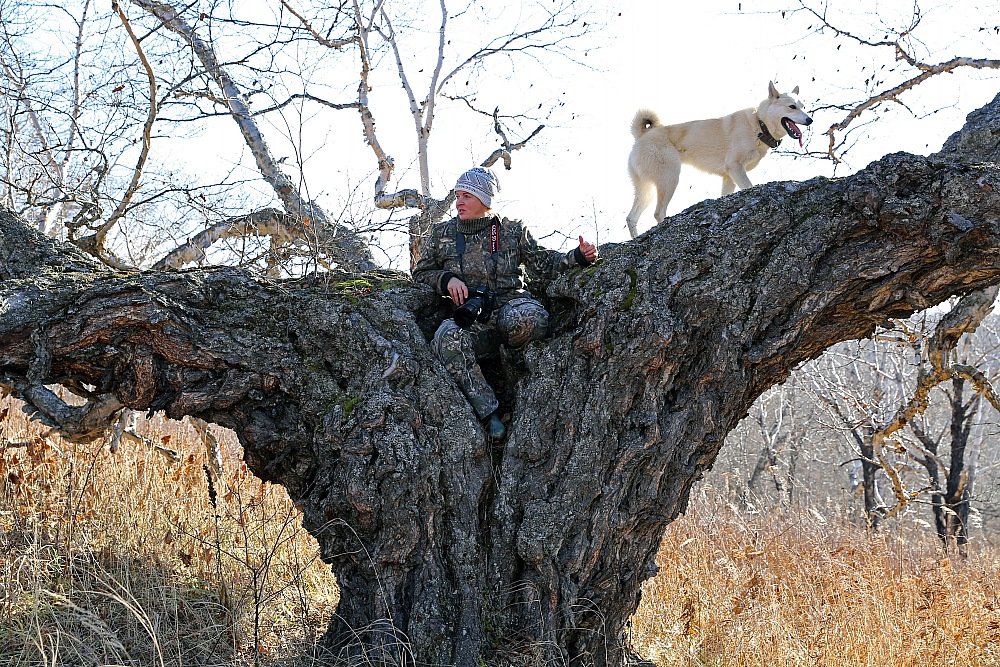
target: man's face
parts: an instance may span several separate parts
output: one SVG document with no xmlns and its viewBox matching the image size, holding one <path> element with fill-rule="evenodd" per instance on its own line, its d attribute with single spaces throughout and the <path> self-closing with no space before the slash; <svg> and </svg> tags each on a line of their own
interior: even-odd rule
<svg viewBox="0 0 1000 667">
<path fill-rule="evenodd" d="M 470 220 L 480 218 L 485 216 L 489 210 L 478 197 L 468 192 L 461 190 L 456 190 L 456 208 L 458 216 L 461 220 Z"/>
</svg>

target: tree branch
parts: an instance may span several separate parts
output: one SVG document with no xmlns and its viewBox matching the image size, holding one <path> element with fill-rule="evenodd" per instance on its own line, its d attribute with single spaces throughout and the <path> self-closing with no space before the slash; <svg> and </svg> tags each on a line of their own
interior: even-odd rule
<svg viewBox="0 0 1000 667">
<path fill-rule="evenodd" d="M 115 209 L 102 224 L 98 226 L 94 233 L 85 237 L 75 238 L 71 235 L 71 239 L 75 244 L 93 254 L 115 268 L 125 268 L 121 260 L 112 256 L 105 246 L 105 241 L 108 234 L 122 219 L 139 187 L 144 168 L 150 152 L 153 126 L 157 116 L 157 86 L 155 74 L 138 38 L 135 34 L 128 18 L 117 1 L 113 0 L 112 8 L 119 18 L 137 54 L 147 76 L 149 107 L 142 132 L 142 147 L 133 169 L 131 179 Z"/>
<path fill-rule="evenodd" d="M 853 107 L 843 119 L 831 125 L 825 133 L 829 138 L 828 149 L 828 155 L 837 163 L 841 162 L 834 151 L 836 137 L 836 133 L 844 130 L 866 111 L 883 102 L 889 101 L 898 102 L 901 94 L 914 88 L 926 80 L 936 75 L 949 72 L 962 67 L 968 67 L 976 69 L 1000 69 L 1000 60 L 988 59 L 977 59 L 958 57 L 936 65 L 919 65 L 920 74 L 875 95 Z M 913 60 L 897 45 L 900 58 L 909 62 Z"/>
<path fill-rule="evenodd" d="M 894 153 L 847 178 L 764 184 L 690 208 L 632 242 L 602 249 L 603 261 L 534 287 L 551 312 L 550 337 L 524 349 L 524 369 L 504 385 L 509 420 L 507 440 L 491 448 L 474 413 L 431 350 L 429 339 L 441 321 L 440 298 L 400 274 L 326 274 L 299 281 L 259 281 L 234 268 L 119 274 L 89 270 L 13 217 L 0 211 L 0 374 L 18 391 L 72 380 L 135 410 L 163 411 L 170 417 L 194 416 L 235 430 L 254 474 L 284 484 L 336 575 L 342 598 L 328 635 L 331 646 L 344 647 L 357 639 L 356 628 L 378 625 L 411 638 L 414 661 L 472 667 L 514 637 L 551 649 L 546 659 L 581 662 L 607 648 L 606 666 L 626 663 L 623 639 L 667 525 L 685 509 L 693 486 L 714 462 L 724 441 L 762 393 L 837 342 L 867 337 L 888 320 L 1000 284 L 1000 166 Z M 997 116 L 1000 95 L 980 117 Z"/>
<path fill-rule="evenodd" d="M 914 4 L 912 17 L 909 25 L 898 31 L 895 39 L 869 40 L 833 24 L 826 15 L 825 6 L 822 13 L 810 6 L 803 0 L 799 0 L 800 7 L 819 21 L 823 29 L 828 29 L 838 36 L 846 37 L 860 45 L 873 48 L 888 47 L 893 50 L 896 61 L 903 61 L 920 73 L 896 85 L 870 96 L 867 100 L 851 106 L 846 116 L 836 123 L 832 124 L 825 133 L 829 139 L 827 153 L 836 164 L 841 161 L 836 153 L 836 134 L 845 130 L 866 111 L 875 107 L 884 102 L 894 102 L 902 104 L 900 98 L 902 94 L 916 87 L 931 77 L 965 67 L 975 69 L 1000 69 L 1000 60 L 981 58 L 958 57 L 936 64 L 923 63 L 912 55 L 904 43 L 914 32 L 921 23 L 922 17 L 919 6 Z"/>
<path fill-rule="evenodd" d="M 321 35 L 303 15 L 293 8 L 291 4 L 286 0 L 281 0 L 281 5 L 295 17 L 316 41 L 326 47 L 333 49 L 340 49 L 351 44 L 359 43 L 359 39 L 358 35 L 353 36 L 348 38 L 332 40 Z"/>
<path fill-rule="evenodd" d="M 331 221 L 322 208 L 305 199 L 273 158 L 265 140 L 237 84 L 220 65 L 211 46 L 202 40 L 193 28 L 183 18 L 178 10 L 171 5 L 153 0 L 131 0 L 135 4 L 144 9 L 157 18 L 166 28 L 179 35 L 192 49 L 209 74 L 222 91 L 231 116 L 237 124 L 264 180 L 270 185 L 288 213 L 310 219 L 317 225 L 336 227 L 335 233 L 329 235 L 337 240 L 338 252 L 337 259 L 341 267 L 348 270 L 367 270 L 375 266 L 369 250 L 364 243 L 353 231 Z"/>
<path fill-rule="evenodd" d="M 875 430 L 872 436 L 873 447 L 880 464 L 892 481 L 897 503 L 885 517 L 890 518 L 908 505 L 915 495 L 906 489 L 896 470 L 883 456 L 882 451 L 891 436 L 909 424 L 928 408 L 930 391 L 944 382 L 957 378 L 965 379 L 1000 412 L 1000 400 L 985 375 L 974 367 L 948 362 L 960 338 L 964 335 L 975 331 L 984 318 L 991 312 L 998 293 L 998 287 L 994 285 L 972 293 L 961 298 L 936 326 L 933 334 L 926 343 L 926 362 L 919 368 L 915 389 L 907 402 L 899 408 L 893 418 Z"/>
</svg>

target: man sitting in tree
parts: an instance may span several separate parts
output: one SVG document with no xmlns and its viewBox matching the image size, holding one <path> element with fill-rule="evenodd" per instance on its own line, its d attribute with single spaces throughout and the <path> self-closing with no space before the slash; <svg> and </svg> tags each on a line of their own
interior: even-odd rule
<svg viewBox="0 0 1000 667">
<path fill-rule="evenodd" d="M 501 217 L 490 210 L 499 186 L 496 176 L 487 169 L 476 167 L 460 175 L 455 187 L 457 216 L 434 226 L 421 258 L 412 273 L 414 279 L 429 285 L 442 295 L 450 298 L 456 307 L 455 317 L 444 320 L 433 337 L 432 348 L 467 397 L 491 439 L 498 440 L 505 436 L 505 426 L 498 415 L 498 399 L 486 380 L 476 359 L 497 353 L 501 343 L 515 349 L 545 337 L 548 326 L 548 311 L 525 288 L 524 267 L 549 278 L 573 266 L 588 266 L 597 259 L 597 247 L 579 236 L 579 246 L 566 253 L 548 250 L 539 246 L 521 221 Z"/>
</svg>

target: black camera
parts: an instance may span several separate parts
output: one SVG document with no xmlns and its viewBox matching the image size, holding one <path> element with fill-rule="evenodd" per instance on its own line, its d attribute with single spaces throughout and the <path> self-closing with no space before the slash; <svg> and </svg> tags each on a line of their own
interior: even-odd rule
<svg viewBox="0 0 1000 667">
<path fill-rule="evenodd" d="M 453 317 L 458 326 L 463 329 L 471 327 L 476 321 L 487 322 L 495 307 L 495 295 L 489 287 L 470 287 L 466 301 L 455 309 Z"/>
</svg>

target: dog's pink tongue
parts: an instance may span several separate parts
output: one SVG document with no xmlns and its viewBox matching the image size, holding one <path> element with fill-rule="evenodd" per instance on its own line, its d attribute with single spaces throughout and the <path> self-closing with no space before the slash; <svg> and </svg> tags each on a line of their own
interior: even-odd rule
<svg viewBox="0 0 1000 667">
<path fill-rule="evenodd" d="M 798 127 L 794 122 L 789 120 L 788 123 L 793 134 L 797 139 L 801 148 L 803 148 L 803 135 L 801 131 Z"/>
</svg>

